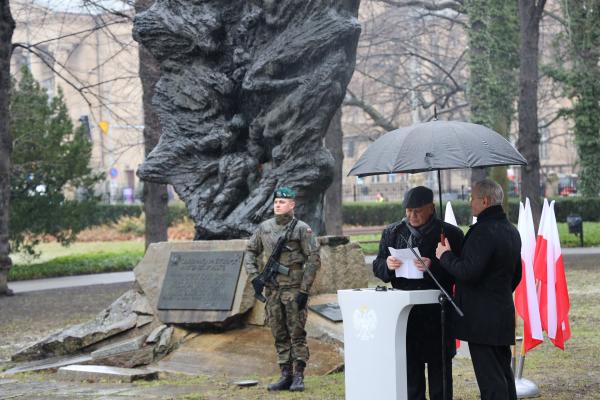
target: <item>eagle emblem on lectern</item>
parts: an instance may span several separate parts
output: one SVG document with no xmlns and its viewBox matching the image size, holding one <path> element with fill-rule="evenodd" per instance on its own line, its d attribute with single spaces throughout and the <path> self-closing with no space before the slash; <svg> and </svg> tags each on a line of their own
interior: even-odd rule
<svg viewBox="0 0 600 400">
<path fill-rule="evenodd" d="M 353 323 L 354 329 L 358 339 L 365 341 L 372 340 L 375 336 L 375 332 L 377 324 L 377 317 L 375 311 L 364 305 L 354 311 L 353 318 Z"/>
</svg>

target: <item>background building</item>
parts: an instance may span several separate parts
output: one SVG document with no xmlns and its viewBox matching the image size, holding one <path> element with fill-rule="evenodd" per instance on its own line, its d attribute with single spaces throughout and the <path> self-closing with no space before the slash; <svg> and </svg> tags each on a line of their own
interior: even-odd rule
<svg viewBox="0 0 600 400">
<path fill-rule="evenodd" d="M 387 200 L 401 200 L 406 188 L 423 183 L 437 191 L 437 174 L 395 174 L 362 178 L 348 177 L 347 173 L 369 144 L 385 131 L 433 118 L 433 104 L 441 101 L 444 107 L 438 108 L 439 119 L 469 120 L 469 112 L 465 89 L 468 73 L 466 58 L 467 38 L 459 22 L 462 17 L 448 14 L 441 18 L 424 14 L 413 8 L 396 8 L 371 0 L 361 2 L 360 17 L 363 28 L 358 48 L 356 71 L 350 84 L 343 112 L 344 147 L 343 180 L 343 201 L 373 200 L 379 191 Z M 143 127 L 142 92 L 138 74 L 138 58 L 137 43 L 132 39 L 131 10 L 124 10 L 122 16 L 106 12 L 92 13 L 88 10 L 66 11 L 41 6 L 30 0 L 13 0 L 10 5 L 17 25 L 13 40 L 17 44 L 12 59 L 12 72 L 18 78 L 19 68 L 26 64 L 51 97 L 61 86 L 73 120 L 89 124 L 90 139 L 94 142 L 92 166 L 108 176 L 98 190 L 107 202 L 133 201 L 141 196 L 141 185 L 135 173 L 144 156 L 142 131 Z M 547 196 L 576 191 L 577 154 L 570 125 L 566 120 L 556 118 L 558 110 L 568 104 L 556 86 L 547 78 L 541 77 L 540 88 L 541 173 Z M 450 170 L 442 172 L 442 191 L 448 199 L 465 198 L 470 190 L 470 170 Z M 553 39 L 560 29 L 552 18 L 544 18 L 539 46 L 542 50 L 541 63 L 551 61 Z M 512 192 L 518 194 L 519 168 L 509 169 Z M 512 142 L 516 140 L 517 125 L 512 128 Z"/>
</svg>

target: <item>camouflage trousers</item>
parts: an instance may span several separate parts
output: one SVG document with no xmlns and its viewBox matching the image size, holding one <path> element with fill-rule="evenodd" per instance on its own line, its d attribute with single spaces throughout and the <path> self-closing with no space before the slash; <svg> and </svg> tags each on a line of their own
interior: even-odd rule
<svg viewBox="0 0 600 400">
<path fill-rule="evenodd" d="M 266 313 L 267 323 L 270 327 L 275 341 L 275 345 L 278 356 L 278 364 L 289 364 L 295 361 L 302 361 L 306 363 L 309 358 L 309 350 L 307 344 L 305 327 L 307 315 L 307 309 L 298 310 L 298 305 L 295 300 L 300 288 L 280 288 L 269 292 L 267 296 L 268 299 L 265 307 Z"/>
</svg>

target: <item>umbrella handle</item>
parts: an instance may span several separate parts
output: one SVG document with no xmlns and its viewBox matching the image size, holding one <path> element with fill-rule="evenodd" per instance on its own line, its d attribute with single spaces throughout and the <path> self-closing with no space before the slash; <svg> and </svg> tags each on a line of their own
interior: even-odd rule
<svg viewBox="0 0 600 400">
<path fill-rule="evenodd" d="M 442 245 L 446 246 L 446 241 L 445 234 L 442 232 L 440 235 L 440 241 Z"/>
</svg>

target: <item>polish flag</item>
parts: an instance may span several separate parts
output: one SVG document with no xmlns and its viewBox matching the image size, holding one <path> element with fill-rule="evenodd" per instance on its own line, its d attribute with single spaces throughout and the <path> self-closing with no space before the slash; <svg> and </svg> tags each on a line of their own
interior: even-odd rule
<svg viewBox="0 0 600 400">
<path fill-rule="evenodd" d="M 450 201 L 448 201 L 445 208 L 445 213 L 444 220 L 445 222 L 455 226 L 458 226 Z"/>
<path fill-rule="evenodd" d="M 523 336 L 525 352 L 526 352 L 543 342 L 543 336 L 540 315 L 538 300 L 536 289 L 534 271 L 534 260 L 536 239 L 531 209 L 529 200 L 527 197 L 525 204 L 519 203 L 520 207 L 518 222 L 518 229 L 521 239 L 522 278 L 518 286 L 515 291 L 515 307 L 523 321 L 524 331 Z"/>
<path fill-rule="evenodd" d="M 546 272 L 546 262 L 545 264 L 546 254 L 545 256 L 546 247 L 543 243 L 544 239 L 543 235 L 544 233 L 544 228 L 546 220 L 546 215 L 548 212 L 549 205 L 547 200 L 548 199 L 544 198 L 543 206 L 539 224 L 537 236 L 536 241 L 534 261 L 534 272 L 536 280 L 540 280 L 540 276 L 545 276 Z M 545 252 L 543 255 L 537 254 L 541 251 Z"/>
<path fill-rule="evenodd" d="M 536 279 L 540 281 L 539 290 L 540 313 L 542 328 L 555 346 L 564 350 L 564 343 L 571 337 L 568 313 L 570 308 L 568 291 L 554 209 L 554 200 L 545 212 L 543 222 L 540 222 L 540 235 L 538 235 L 538 248 L 536 249 L 535 268 Z"/>
<path fill-rule="evenodd" d="M 458 227 L 458 224 L 455 217 L 450 201 L 448 201 L 445 208 L 444 222 L 445 222 Z M 455 340 L 456 347 L 457 349 L 461 347 L 461 341 L 458 339 Z M 454 295 L 455 290 L 455 286 L 453 284 L 453 293 Z"/>
</svg>

